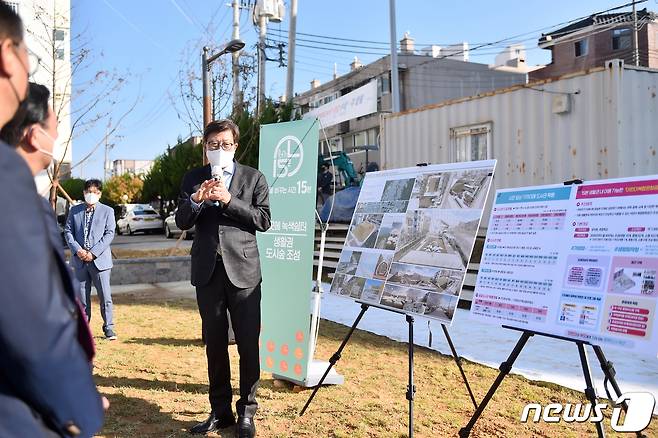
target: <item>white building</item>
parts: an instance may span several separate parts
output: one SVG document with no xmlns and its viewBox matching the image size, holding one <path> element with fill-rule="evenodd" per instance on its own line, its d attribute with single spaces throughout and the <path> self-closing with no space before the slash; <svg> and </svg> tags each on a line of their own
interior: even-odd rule
<svg viewBox="0 0 658 438">
<path fill-rule="evenodd" d="M 112 162 L 112 176 L 121 175 L 126 173 L 130 173 L 137 176 L 142 175 L 146 175 L 151 169 L 154 163 L 154 160 L 139 160 L 117 159 Z"/>
<path fill-rule="evenodd" d="M 24 24 L 26 44 L 32 53 L 31 60 L 39 59 L 39 67 L 31 80 L 45 86 L 50 90 L 53 107 L 58 118 L 59 126 L 59 137 L 55 147 L 55 156 L 58 161 L 64 161 L 60 177 L 70 174 L 70 169 L 72 158 L 71 125 L 71 92 L 70 13 L 70 0 L 13 0 L 6 2 L 19 13 Z M 49 177 L 44 172 L 36 177 L 37 187 L 42 194 L 49 189 Z"/>
</svg>

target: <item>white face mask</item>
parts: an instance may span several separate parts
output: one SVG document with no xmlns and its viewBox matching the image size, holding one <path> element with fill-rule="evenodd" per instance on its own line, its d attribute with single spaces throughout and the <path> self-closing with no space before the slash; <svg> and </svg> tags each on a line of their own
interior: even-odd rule
<svg viewBox="0 0 658 438">
<path fill-rule="evenodd" d="M 206 155 L 211 166 L 219 166 L 224 169 L 230 166 L 234 159 L 235 151 L 224 151 L 223 149 L 219 149 L 213 151 L 207 150 Z"/>
<path fill-rule="evenodd" d="M 90 205 L 93 205 L 99 202 L 100 198 L 100 194 L 94 193 L 89 192 L 84 194 L 84 198 L 86 203 Z"/>
<path fill-rule="evenodd" d="M 43 128 L 37 127 L 38 130 L 47 138 L 52 141 L 51 147 L 51 151 L 49 151 L 41 147 L 40 147 L 38 143 L 34 142 L 33 146 L 36 150 L 45 155 L 51 158 L 51 160 L 45 168 L 49 168 L 55 158 L 53 153 L 56 140 L 49 135 Z"/>
</svg>

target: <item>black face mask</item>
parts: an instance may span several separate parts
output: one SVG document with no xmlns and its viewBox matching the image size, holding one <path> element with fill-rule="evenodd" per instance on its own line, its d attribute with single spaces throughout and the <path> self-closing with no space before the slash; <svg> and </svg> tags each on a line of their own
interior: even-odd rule
<svg viewBox="0 0 658 438">
<path fill-rule="evenodd" d="M 12 127 L 7 125 L 20 126 L 27 116 L 28 106 L 28 98 L 30 93 L 29 72 L 27 68 L 20 59 L 20 56 L 16 53 L 20 63 L 28 78 L 25 85 L 26 88 L 25 93 L 25 98 L 21 99 L 13 83 L 9 79 L 9 85 L 14 93 L 18 106 L 13 116 L 9 122 L 2 130 L 3 138 L 8 133 L 4 132 Z"/>
<path fill-rule="evenodd" d="M 17 126 L 21 124 L 25 118 L 27 114 L 28 107 L 29 89 L 29 81 L 30 80 L 26 81 L 26 85 L 25 98 L 21 100 L 17 91 L 10 79 L 9 84 L 11 87 L 16 99 L 19 103 L 17 109 L 12 118 L 12 122 L 16 123 Z M 21 65 L 29 79 L 29 73 L 27 68 L 20 59 L 20 57 L 17 52 L 16 55 L 17 56 Z"/>
<path fill-rule="evenodd" d="M 19 105 L 11 120 L 0 130 L 0 140 L 5 142 L 11 146 L 16 146 L 20 140 L 23 132 L 19 132 L 19 128 L 24 122 L 28 112 L 28 98 L 26 95 L 26 98 L 19 102 Z M 16 95 L 17 99 L 18 101 L 18 95 Z M 29 93 L 29 86 L 28 91 Z"/>
</svg>

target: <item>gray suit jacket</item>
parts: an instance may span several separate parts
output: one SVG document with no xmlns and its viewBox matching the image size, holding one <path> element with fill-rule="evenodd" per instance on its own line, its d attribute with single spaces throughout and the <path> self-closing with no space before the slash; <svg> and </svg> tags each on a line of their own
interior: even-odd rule
<svg viewBox="0 0 658 438">
<path fill-rule="evenodd" d="M 232 198 L 228 205 L 215 206 L 210 203 L 202 204 L 201 209 L 195 212 L 192 207 L 190 197 L 198 188 L 202 182 L 211 178 L 211 170 L 209 165 L 188 171 L 183 179 L 176 218 L 176 223 L 180 229 L 185 230 L 195 226 L 194 240 L 191 251 L 191 281 L 194 286 L 203 286 L 210 281 L 215 266 L 218 247 L 229 279 L 237 288 L 252 288 L 258 285 L 261 280 L 259 257 L 255 233 L 259 231 L 263 232 L 270 228 L 269 190 L 266 179 L 260 171 L 236 162 L 234 174 L 229 188 Z"/>
<path fill-rule="evenodd" d="M 113 240 L 116 226 L 114 210 L 110 207 L 101 203 L 96 204 L 89 233 L 90 233 L 91 246 L 90 251 L 95 257 L 93 261 L 97 269 L 102 271 L 113 267 L 110 245 Z M 84 262 L 77 257 L 76 252 L 84 246 L 84 225 L 86 204 L 82 203 L 71 208 L 65 226 L 65 237 L 68 245 L 72 252 L 71 257 L 71 262 L 74 269 L 80 269 L 84 266 Z"/>
</svg>

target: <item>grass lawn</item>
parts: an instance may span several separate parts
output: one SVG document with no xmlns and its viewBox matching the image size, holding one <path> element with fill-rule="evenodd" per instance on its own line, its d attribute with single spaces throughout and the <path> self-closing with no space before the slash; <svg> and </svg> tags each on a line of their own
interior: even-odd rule
<svg viewBox="0 0 658 438">
<path fill-rule="evenodd" d="M 95 300 L 92 328 L 96 335 L 97 351 L 94 374 L 100 391 L 112 402 L 100 437 L 189 437 L 187 429 L 208 415 L 206 362 L 204 348 L 200 340 L 200 320 L 195 302 L 188 299 L 156 299 L 151 295 L 141 296 L 119 295 L 115 297 L 115 320 L 119 340 L 111 342 L 101 338 L 101 318 Z M 270 374 L 263 374 L 258 395 L 260 407 L 256 417 L 258 437 L 407 437 L 407 402 L 405 396 L 407 377 L 407 345 L 362 331 L 356 331 L 337 365 L 337 371 L 345 376 L 345 385 L 321 388 L 304 417 L 297 416 L 310 394 L 310 390 L 299 391 L 274 381 Z M 459 429 L 467 423 L 474 410 L 453 359 L 419 347 L 415 356 L 416 399 L 415 404 L 415 434 L 419 437 L 457 436 Z M 525 403 L 584 402 L 583 394 L 551 384 L 532 382 L 520 376 L 509 376 L 503 383 L 472 432 L 472 437 L 549 437 L 596 436 L 593 424 L 521 424 L 519 418 Z M 349 328 L 322 320 L 316 358 L 327 359 L 337 348 Z M 497 375 L 497 370 L 465 361 L 464 368 L 479 402 Z M 237 387 L 238 358 L 236 348 L 231 346 L 234 394 Z M 645 432 L 649 436 L 658 436 L 658 420 L 654 418 L 651 427 Z M 211 436 L 234 437 L 233 430 L 227 429 Z M 606 432 L 612 434 L 606 417 Z"/>
</svg>

